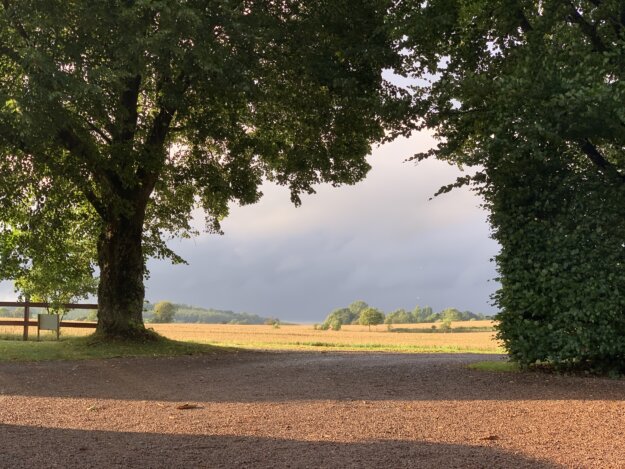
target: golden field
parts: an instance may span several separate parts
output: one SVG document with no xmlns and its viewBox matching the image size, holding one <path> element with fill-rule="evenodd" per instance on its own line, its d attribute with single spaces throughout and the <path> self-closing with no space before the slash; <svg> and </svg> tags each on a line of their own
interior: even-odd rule
<svg viewBox="0 0 625 469">
<path fill-rule="evenodd" d="M 494 338 L 495 332 L 418 332 L 419 329 L 431 329 L 432 324 L 419 324 L 393 325 L 397 328 L 415 330 L 415 332 L 393 332 L 388 330 L 386 325 L 373 326 L 370 332 L 367 326 L 345 326 L 339 331 L 329 331 L 315 330 L 313 325 L 282 325 L 278 328 L 266 325 L 174 324 L 149 324 L 148 326 L 165 337 L 176 340 L 252 349 L 273 350 L 291 349 L 308 350 L 368 350 L 402 352 L 462 352 L 503 353 L 500 344 Z M 452 323 L 452 327 L 493 327 L 493 321 L 468 321 Z M 76 329 L 62 328 L 61 336 L 86 335 L 92 333 L 91 329 Z M 21 335 L 21 327 L 0 326 L 0 335 Z M 31 327 L 29 334 L 32 339 L 36 338 L 36 328 Z M 47 339 L 52 337 L 50 332 L 41 332 Z"/>
</svg>

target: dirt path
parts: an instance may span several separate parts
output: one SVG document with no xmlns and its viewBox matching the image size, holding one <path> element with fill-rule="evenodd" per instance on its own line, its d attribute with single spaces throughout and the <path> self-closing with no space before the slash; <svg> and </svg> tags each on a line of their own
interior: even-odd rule
<svg viewBox="0 0 625 469">
<path fill-rule="evenodd" d="M 0 364 L 0 468 L 37 467 L 234 467 L 264 468 L 269 467 L 374 467 L 378 468 L 525 467 L 625 467 L 625 381 L 525 374 L 505 374 L 470 371 L 465 365 L 473 361 L 502 359 L 498 356 L 305 353 L 254 353 L 161 359 L 127 359 L 29 364 Z M 185 402 L 198 407 L 181 411 L 176 408 Z"/>
</svg>

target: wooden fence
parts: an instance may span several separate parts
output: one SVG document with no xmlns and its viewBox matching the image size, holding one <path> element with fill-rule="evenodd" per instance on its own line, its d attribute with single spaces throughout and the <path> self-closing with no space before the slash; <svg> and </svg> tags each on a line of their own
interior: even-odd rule
<svg viewBox="0 0 625 469">
<path fill-rule="evenodd" d="M 30 319 L 30 308 L 47 308 L 51 307 L 51 303 L 23 301 L 25 302 L 0 302 L 0 307 L 20 307 L 24 309 L 24 314 L 23 319 L 9 320 L 0 320 L 0 326 L 23 326 L 23 341 L 28 340 L 28 330 L 29 326 L 37 326 L 39 321 Z M 75 321 L 62 321 L 59 327 L 78 328 L 88 328 L 95 329 L 98 323 Z M 65 309 L 77 309 L 98 310 L 98 304 L 74 304 L 68 303 L 60 305 Z"/>
</svg>

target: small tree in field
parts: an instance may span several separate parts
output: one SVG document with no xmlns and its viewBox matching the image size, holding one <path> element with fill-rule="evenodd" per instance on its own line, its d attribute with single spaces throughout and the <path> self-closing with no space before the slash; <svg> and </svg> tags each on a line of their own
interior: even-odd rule
<svg viewBox="0 0 625 469">
<path fill-rule="evenodd" d="M 371 325 L 378 325 L 383 323 L 385 318 L 383 313 L 375 308 L 367 308 L 360 313 L 359 323 L 362 325 L 368 325 L 370 331 Z"/>
<path fill-rule="evenodd" d="M 173 322 L 177 307 L 170 302 L 166 301 L 162 301 L 157 303 L 154 307 L 154 316 L 151 322 L 158 323 L 169 323 Z"/>
</svg>

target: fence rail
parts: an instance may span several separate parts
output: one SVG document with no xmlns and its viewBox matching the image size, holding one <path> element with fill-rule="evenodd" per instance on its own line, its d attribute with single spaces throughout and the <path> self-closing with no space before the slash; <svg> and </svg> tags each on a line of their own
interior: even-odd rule
<svg viewBox="0 0 625 469">
<path fill-rule="evenodd" d="M 30 319 L 30 308 L 48 308 L 52 306 L 50 303 L 42 302 L 32 302 L 28 301 L 18 302 L 10 302 L 0 301 L 0 307 L 20 307 L 24 309 L 24 315 L 23 319 L 17 320 L 0 320 L 0 326 L 23 326 L 23 341 L 28 340 L 28 330 L 29 326 L 38 326 L 38 321 Z M 87 328 L 94 329 L 97 327 L 97 323 L 90 322 L 70 321 L 61 321 L 58 327 L 77 328 Z M 59 305 L 65 309 L 79 309 L 98 310 L 98 304 L 81 304 L 68 303 Z"/>
<path fill-rule="evenodd" d="M 22 302 L 10 302 L 0 301 L 0 307 L 33 307 L 48 308 L 52 306 L 52 303 L 40 302 L 32 302 L 28 301 Z M 67 303 L 59 305 L 65 309 L 90 309 L 88 310 L 98 309 L 98 304 L 80 304 Z"/>
</svg>

